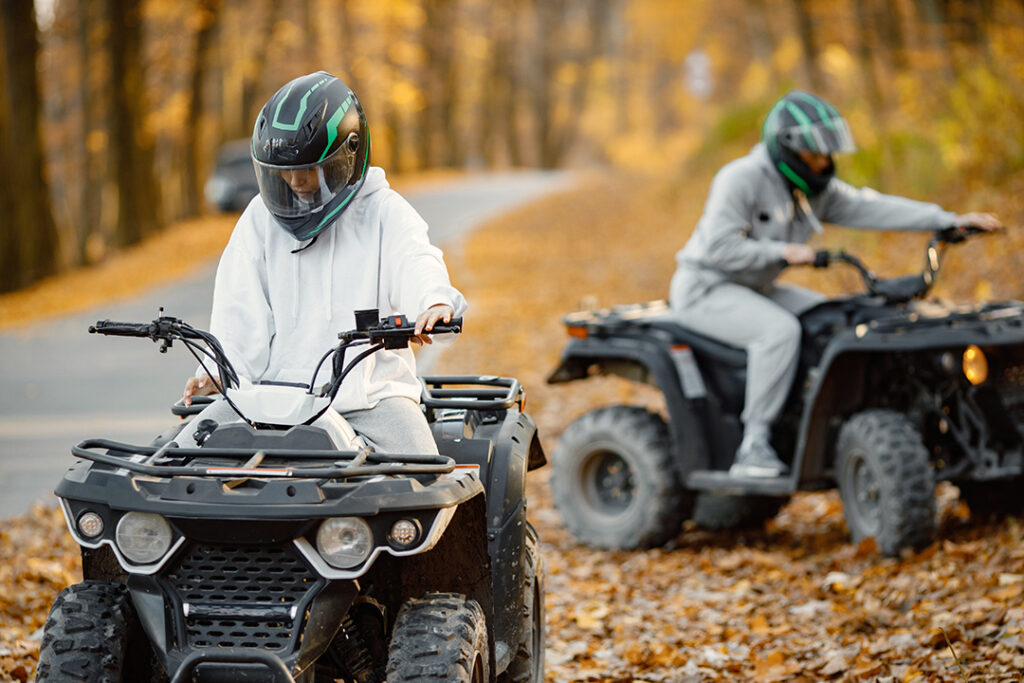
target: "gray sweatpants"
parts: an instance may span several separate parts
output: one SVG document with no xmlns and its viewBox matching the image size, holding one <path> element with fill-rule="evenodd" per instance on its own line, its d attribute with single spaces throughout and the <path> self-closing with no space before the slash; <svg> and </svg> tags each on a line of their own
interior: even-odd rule
<svg viewBox="0 0 1024 683">
<path fill-rule="evenodd" d="M 381 400 L 373 409 L 353 411 L 341 414 L 359 435 L 379 452 L 387 453 L 437 455 L 438 451 L 429 426 L 418 403 L 406 397 L 392 397 Z M 238 417 L 224 400 L 216 400 L 195 417 L 193 423 L 198 424 L 199 420 L 209 418 L 219 423 L 238 421 Z M 182 447 L 195 447 L 196 443 L 192 436 L 196 428 L 188 424 L 174 440 Z"/>
<path fill-rule="evenodd" d="M 685 292 L 671 292 L 673 315 L 684 325 L 701 334 L 745 350 L 747 354 L 747 379 L 744 408 L 741 418 L 745 425 L 771 425 L 778 416 L 791 386 L 798 362 L 801 336 L 801 328 L 795 314 L 809 308 L 824 298 L 821 294 L 794 285 L 774 285 L 764 294 L 745 286 L 726 281 L 714 285 L 695 301 L 678 306 L 675 302 L 687 302 Z"/>
<path fill-rule="evenodd" d="M 341 413 L 356 432 L 378 451 L 385 453 L 437 455 L 438 450 L 428 424 L 418 403 L 406 397 L 393 397 L 382 400 L 372 409 Z"/>
</svg>

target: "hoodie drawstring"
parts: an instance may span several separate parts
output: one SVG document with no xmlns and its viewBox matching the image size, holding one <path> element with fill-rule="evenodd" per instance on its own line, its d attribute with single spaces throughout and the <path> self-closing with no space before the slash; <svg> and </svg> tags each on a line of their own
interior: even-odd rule
<svg viewBox="0 0 1024 683">
<path fill-rule="evenodd" d="M 331 236 L 329 272 L 327 279 L 327 289 L 325 298 L 327 303 L 324 313 L 326 321 L 330 321 L 332 317 L 333 307 L 333 285 L 335 262 L 337 232 L 341 227 L 336 225 L 330 231 Z"/>
</svg>

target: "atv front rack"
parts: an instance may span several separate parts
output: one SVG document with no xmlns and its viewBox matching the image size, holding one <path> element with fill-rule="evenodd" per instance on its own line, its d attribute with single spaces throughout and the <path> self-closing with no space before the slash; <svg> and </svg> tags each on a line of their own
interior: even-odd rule
<svg viewBox="0 0 1024 683">
<path fill-rule="evenodd" d="M 513 378 L 483 375 L 422 376 L 423 390 L 421 401 L 427 409 L 437 409 L 507 410 L 518 404 L 521 410 L 525 392 L 519 381 Z"/>
<path fill-rule="evenodd" d="M 87 439 L 72 447 L 72 453 L 80 458 L 145 475 L 160 477 L 189 476 L 224 478 L 317 478 L 328 479 L 382 475 L 445 474 L 455 470 L 455 461 L 446 455 L 382 454 L 367 448 L 356 451 L 335 451 L 295 449 L 207 448 L 174 448 L 167 444 L 159 447 L 128 444 L 105 439 Z M 321 461 L 318 465 L 295 465 L 264 467 L 258 465 L 266 459 Z M 236 467 L 194 461 L 221 457 L 244 464 Z"/>
</svg>

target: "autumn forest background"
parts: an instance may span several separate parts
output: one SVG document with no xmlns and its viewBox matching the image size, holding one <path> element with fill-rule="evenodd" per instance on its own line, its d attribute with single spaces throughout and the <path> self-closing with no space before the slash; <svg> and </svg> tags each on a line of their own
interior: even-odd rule
<svg viewBox="0 0 1024 683">
<path fill-rule="evenodd" d="M 441 373 L 485 372 L 519 377 L 549 454 L 567 423 L 592 407 L 618 402 L 659 408 L 657 392 L 610 377 L 557 386 L 544 383 L 565 339 L 559 318 L 585 298 L 607 305 L 665 297 L 676 251 L 697 221 L 713 172 L 757 142 L 761 121 L 773 101 L 792 86 L 813 90 L 833 102 L 850 121 L 859 150 L 836 160 L 843 179 L 963 210 L 994 210 L 1010 229 L 950 250 L 934 295 L 958 300 L 1024 297 L 1024 4 L 1019 0 L 294 0 L 0 0 L 0 207 L 0 329 L 91 299 L 122 295 L 174 262 L 208 263 L 226 242 L 235 214 L 217 214 L 201 192 L 222 142 L 248 137 L 258 108 L 284 81 L 320 68 L 338 75 L 356 90 L 368 116 L 375 162 L 400 179 L 514 168 L 573 169 L 575 186 L 481 227 L 445 253 L 453 281 L 471 300 L 471 324 L 438 368 Z M 920 552 L 885 559 L 869 544 L 851 544 L 835 491 L 798 494 L 764 529 L 709 533 L 688 523 L 668 548 L 610 553 L 579 546 L 563 529 L 551 503 L 546 467 L 529 475 L 530 516 L 540 532 L 547 571 L 547 681 L 1024 681 L 1024 528 L 1017 519 L 979 519 L 946 485 L 939 487 L 940 540 Z M 46 613 L 59 590 L 82 577 L 78 553 L 56 509 L 39 507 L 0 525 L 0 680 L 31 680 Z M 828 229 L 815 246 L 846 247 L 884 276 L 919 268 L 927 235 Z M 794 269 L 786 278 L 830 292 L 859 288 L 855 273 Z"/>
<path fill-rule="evenodd" d="M 0 292 L 21 288 L 51 273 L 101 261 L 176 222 L 209 211 L 201 192 L 221 142 L 248 136 L 257 110 L 275 89 L 296 75 L 323 68 L 345 79 L 361 97 L 373 135 L 374 161 L 394 174 L 437 168 L 610 167 L 678 180 L 695 164 L 709 168 L 755 142 L 761 118 L 771 102 L 789 87 L 810 88 L 834 102 L 849 118 L 861 150 L 841 164 L 845 178 L 924 198 L 943 196 L 951 188 L 979 191 L 1002 185 L 1024 165 L 1024 8 L 1018 0 L 305 0 L 287 3 L 269 0 L 3 0 L 0 88 L 0 158 L 4 172 L 0 201 L 6 208 L 0 240 Z"/>
</svg>

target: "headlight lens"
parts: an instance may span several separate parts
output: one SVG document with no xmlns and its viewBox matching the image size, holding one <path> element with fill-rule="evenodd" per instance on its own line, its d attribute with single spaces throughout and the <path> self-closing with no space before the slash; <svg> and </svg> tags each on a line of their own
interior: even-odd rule
<svg viewBox="0 0 1024 683">
<path fill-rule="evenodd" d="M 408 519 L 402 519 L 394 523 L 391 528 L 388 538 L 391 545 L 399 549 L 406 549 L 412 546 L 419 541 L 420 535 L 420 526 L 416 520 Z"/>
<path fill-rule="evenodd" d="M 77 522 L 78 529 L 85 537 L 93 538 L 100 535 L 103 531 L 104 525 L 102 517 L 98 514 L 92 511 L 88 511 L 81 515 Z"/>
<path fill-rule="evenodd" d="M 170 547 L 172 539 L 172 532 L 169 524 L 162 516 L 150 513 L 130 512 L 122 517 L 118 523 L 115 536 L 117 545 L 126 558 L 134 563 L 141 564 L 151 563 L 163 557 Z"/>
<path fill-rule="evenodd" d="M 964 350 L 962 364 L 964 375 L 972 385 L 978 385 L 986 381 L 988 374 L 988 364 L 984 353 L 977 345 L 970 345 Z"/>
<path fill-rule="evenodd" d="M 354 517 L 329 518 L 321 524 L 316 537 L 317 550 L 328 563 L 337 568 L 350 568 L 363 562 L 374 548 L 373 536 L 370 527 L 363 519 Z"/>
</svg>

